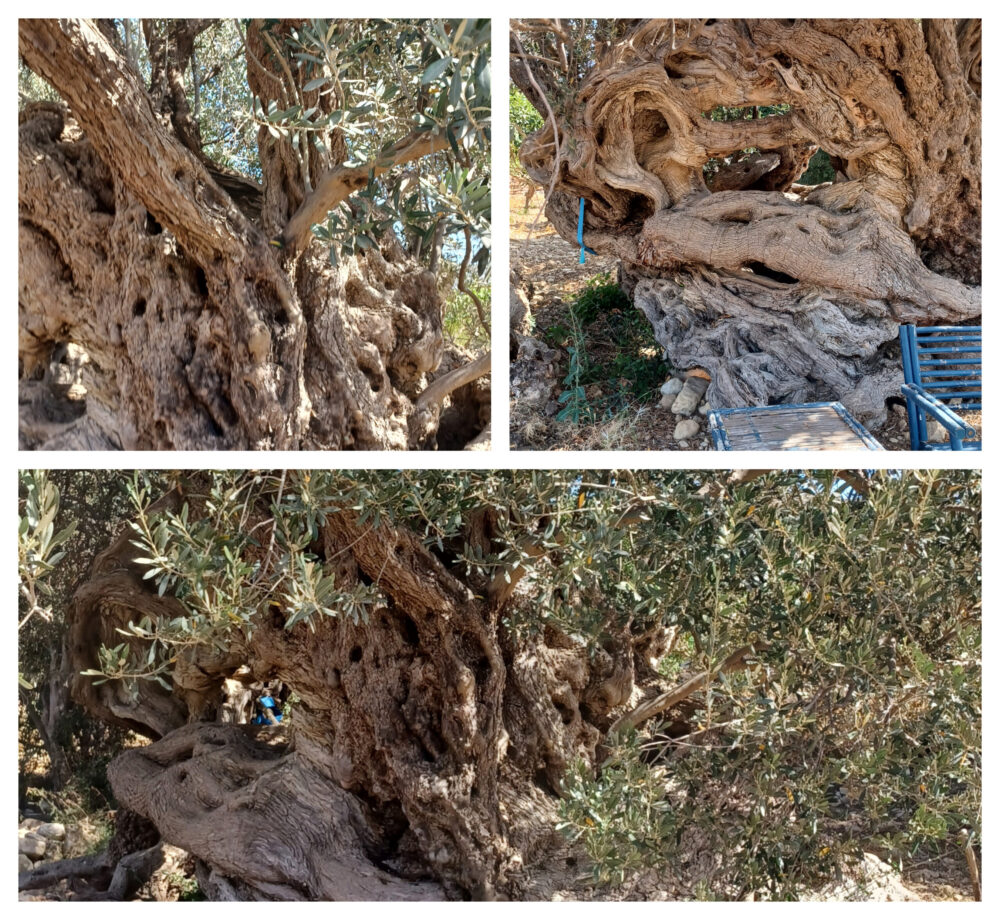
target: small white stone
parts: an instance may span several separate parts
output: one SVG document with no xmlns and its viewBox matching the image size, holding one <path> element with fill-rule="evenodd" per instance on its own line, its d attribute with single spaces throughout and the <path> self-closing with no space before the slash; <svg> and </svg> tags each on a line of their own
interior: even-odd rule
<svg viewBox="0 0 1000 920">
<path fill-rule="evenodd" d="M 663 395 L 659 404 L 660 408 L 667 410 L 671 409 L 677 397 L 677 393 L 668 393 Z"/>
<path fill-rule="evenodd" d="M 23 854 L 34 860 L 40 859 L 45 855 L 46 845 L 45 839 L 40 837 L 30 832 L 19 838 L 19 853 Z"/>
<path fill-rule="evenodd" d="M 701 377 L 690 377 L 685 383 L 681 391 L 678 395 L 672 408 L 673 414 L 686 416 L 696 413 L 710 382 Z"/>
<path fill-rule="evenodd" d="M 58 840 L 65 840 L 66 832 L 66 828 L 62 823 L 51 823 L 43 824 L 36 828 L 35 833 L 42 837 Z"/>
<path fill-rule="evenodd" d="M 677 377 L 671 377 L 661 386 L 660 390 L 663 395 L 675 395 L 679 393 L 683 387 L 684 381 Z"/>
<path fill-rule="evenodd" d="M 683 450 L 688 449 L 689 445 L 686 440 L 682 440 L 677 442 L 677 447 Z"/>
<path fill-rule="evenodd" d="M 707 401 L 704 401 L 699 407 L 698 411 L 702 416 L 706 416 L 710 412 L 712 407 L 710 405 Z"/>
<path fill-rule="evenodd" d="M 699 422 L 694 419 L 685 419 L 677 423 L 673 434 L 674 439 L 679 441 L 683 439 L 693 438 L 699 433 L 700 427 Z"/>
<path fill-rule="evenodd" d="M 18 858 L 18 872 L 31 871 L 34 867 L 32 861 L 27 856 L 22 853 L 19 853 Z"/>
</svg>

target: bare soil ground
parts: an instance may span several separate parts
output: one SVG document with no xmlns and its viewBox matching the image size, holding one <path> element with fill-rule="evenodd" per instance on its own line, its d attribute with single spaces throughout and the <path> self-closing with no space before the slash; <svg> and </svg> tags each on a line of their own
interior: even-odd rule
<svg viewBox="0 0 1000 920">
<path fill-rule="evenodd" d="M 605 273 L 613 282 L 617 275 L 617 260 L 588 254 L 584 265 L 579 264 L 579 249 L 558 236 L 542 214 L 543 190 L 518 177 L 512 177 L 510 189 L 511 260 L 529 291 L 534 335 L 561 353 L 561 380 L 570 364 L 567 347 L 573 344 L 572 325 L 569 313 L 571 305 L 592 279 Z M 647 451 L 682 450 L 711 450 L 711 441 L 703 419 L 700 434 L 679 444 L 672 435 L 679 418 L 658 406 L 659 394 L 640 400 L 630 396 L 624 381 L 610 378 L 587 385 L 587 403 L 595 409 L 593 421 L 557 421 L 554 415 L 511 402 L 510 431 L 512 450 L 624 450 Z M 591 362 L 611 366 L 613 354 L 622 348 L 613 335 L 623 316 L 608 316 L 582 328 L 581 350 Z M 890 409 L 886 422 L 870 431 L 886 450 L 910 450 L 906 411 L 900 407 Z M 658 351 L 650 327 L 648 341 L 639 344 L 640 349 Z"/>
<path fill-rule="evenodd" d="M 528 288 L 535 336 L 562 352 L 564 373 L 568 360 L 567 346 L 572 345 L 570 306 L 591 280 L 604 274 L 615 280 L 618 260 L 587 254 L 585 264 L 579 264 L 579 249 L 559 237 L 542 214 L 543 191 L 536 187 L 529 190 L 528 184 L 514 177 L 511 184 L 511 260 Z M 642 401 L 628 398 L 620 381 L 609 380 L 587 386 L 588 401 L 600 416 L 595 421 L 575 424 L 511 403 L 511 440 L 513 449 L 554 450 L 679 450 L 672 436 L 677 419 L 668 410 L 658 409 L 659 394 Z M 620 317 L 601 317 L 583 330 L 582 349 L 591 362 L 605 362 L 619 347 L 609 335 Z M 648 341 L 641 347 L 659 352 L 650 327 Z M 689 449 L 708 449 L 707 435 L 693 443 Z M 616 412 L 603 405 L 613 393 Z"/>
</svg>

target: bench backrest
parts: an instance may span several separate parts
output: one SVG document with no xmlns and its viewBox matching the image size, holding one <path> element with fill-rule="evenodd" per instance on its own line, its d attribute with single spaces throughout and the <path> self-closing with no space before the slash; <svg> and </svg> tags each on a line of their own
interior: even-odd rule
<svg viewBox="0 0 1000 920">
<path fill-rule="evenodd" d="M 982 409 L 981 326 L 923 327 L 904 325 L 899 328 L 905 382 L 918 385 L 931 395 L 942 401 L 961 399 L 963 409 Z"/>
</svg>

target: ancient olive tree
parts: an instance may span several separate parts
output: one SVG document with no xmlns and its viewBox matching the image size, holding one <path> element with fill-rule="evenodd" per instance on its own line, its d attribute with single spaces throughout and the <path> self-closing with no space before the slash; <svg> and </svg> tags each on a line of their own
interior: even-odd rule
<svg viewBox="0 0 1000 920">
<path fill-rule="evenodd" d="M 545 119 L 545 126 L 521 146 L 520 157 L 530 176 L 548 188 L 546 216 L 565 239 L 576 241 L 579 200 L 585 200 L 584 240 L 594 251 L 619 257 L 623 282 L 654 327 L 670 361 L 678 368 L 705 367 L 713 377 L 708 399 L 717 407 L 837 398 L 867 421 L 884 417 L 884 399 L 898 394 L 899 356 L 891 348 L 898 323 L 967 323 L 981 314 L 981 23 L 977 20 L 833 20 L 514 20 L 510 32 L 510 78 Z M 796 184 L 819 149 L 829 156 L 830 181 L 807 187 Z"/>
<path fill-rule="evenodd" d="M 656 865 L 664 888 L 689 897 L 697 881 L 724 897 L 755 891 L 790 894 L 871 836 L 900 848 L 952 840 L 960 828 L 979 829 L 979 479 L 967 471 L 944 474 L 620 472 L 275 472 L 140 474 L 129 484 L 134 508 L 119 536 L 100 554 L 67 613 L 74 696 L 92 714 L 151 739 L 117 757 L 107 772 L 120 806 L 151 820 L 165 840 L 196 855 L 203 891 L 216 898 L 521 898 L 581 895 L 580 870 L 590 860 L 599 881 L 616 885 L 640 864 Z M 280 727 L 241 724 L 238 700 L 263 683 L 282 687 L 291 711 Z M 698 849 L 735 855 L 709 877 L 685 878 L 680 855 Z M 860 812 L 852 807 L 850 835 L 833 792 L 842 785 L 868 790 Z"/>
<path fill-rule="evenodd" d="M 488 422 L 488 393 L 478 381 L 489 369 L 489 358 L 446 353 L 438 272 L 450 257 L 461 291 L 489 267 L 489 23 L 482 20 L 404 21 L 20 20 L 19 38 L 22 72 L 19 144 L 19 297 L 22 443 L 27 446 L 146 449 L 361 449 L 433 447 L 447 399 L 473 416 L 470 438 Z"/>
</svg>

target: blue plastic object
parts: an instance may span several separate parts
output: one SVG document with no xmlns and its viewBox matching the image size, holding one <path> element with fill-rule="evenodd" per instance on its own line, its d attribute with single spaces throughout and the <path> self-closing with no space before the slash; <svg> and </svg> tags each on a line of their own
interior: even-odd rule
<svg viewBox="0 0 1000 920">
<path fill-rule="evenodd" d="M 904 381 L 901 390 L 906 400 L 911 450 L 926 450 L 981 451 L 981 440 L 975 440 L 977 432 L 957 415 L 955 410 L 982 410 L 981 326 L 919 327 L 904 324 L 900 329 Z M 948 432 L 948 442 L 928 442 L 927 417 L 937 420 Z"/>
<path fill-rule="evenodd" d="M 585 200 L 582 196 L 580 199 L 578 225 L 578 242 L 580 246 L 580 251 L 579 264 L 585 264 L 585 251 L 595 255 L 596 251 L 584 245 L 583 239 Z"/>
<path fill-rule="evenodd" d="M 275 700 L 269 696 L 262 696 L 257 699 L 258 707 L 258 711 L 253 720 L 253 724 L 258 725 L 273 724 L 267 715 L 265 711 L 269 711 L 275 722 L 282 722 L 282 714 L 278 708 Z"/>
</svg>

